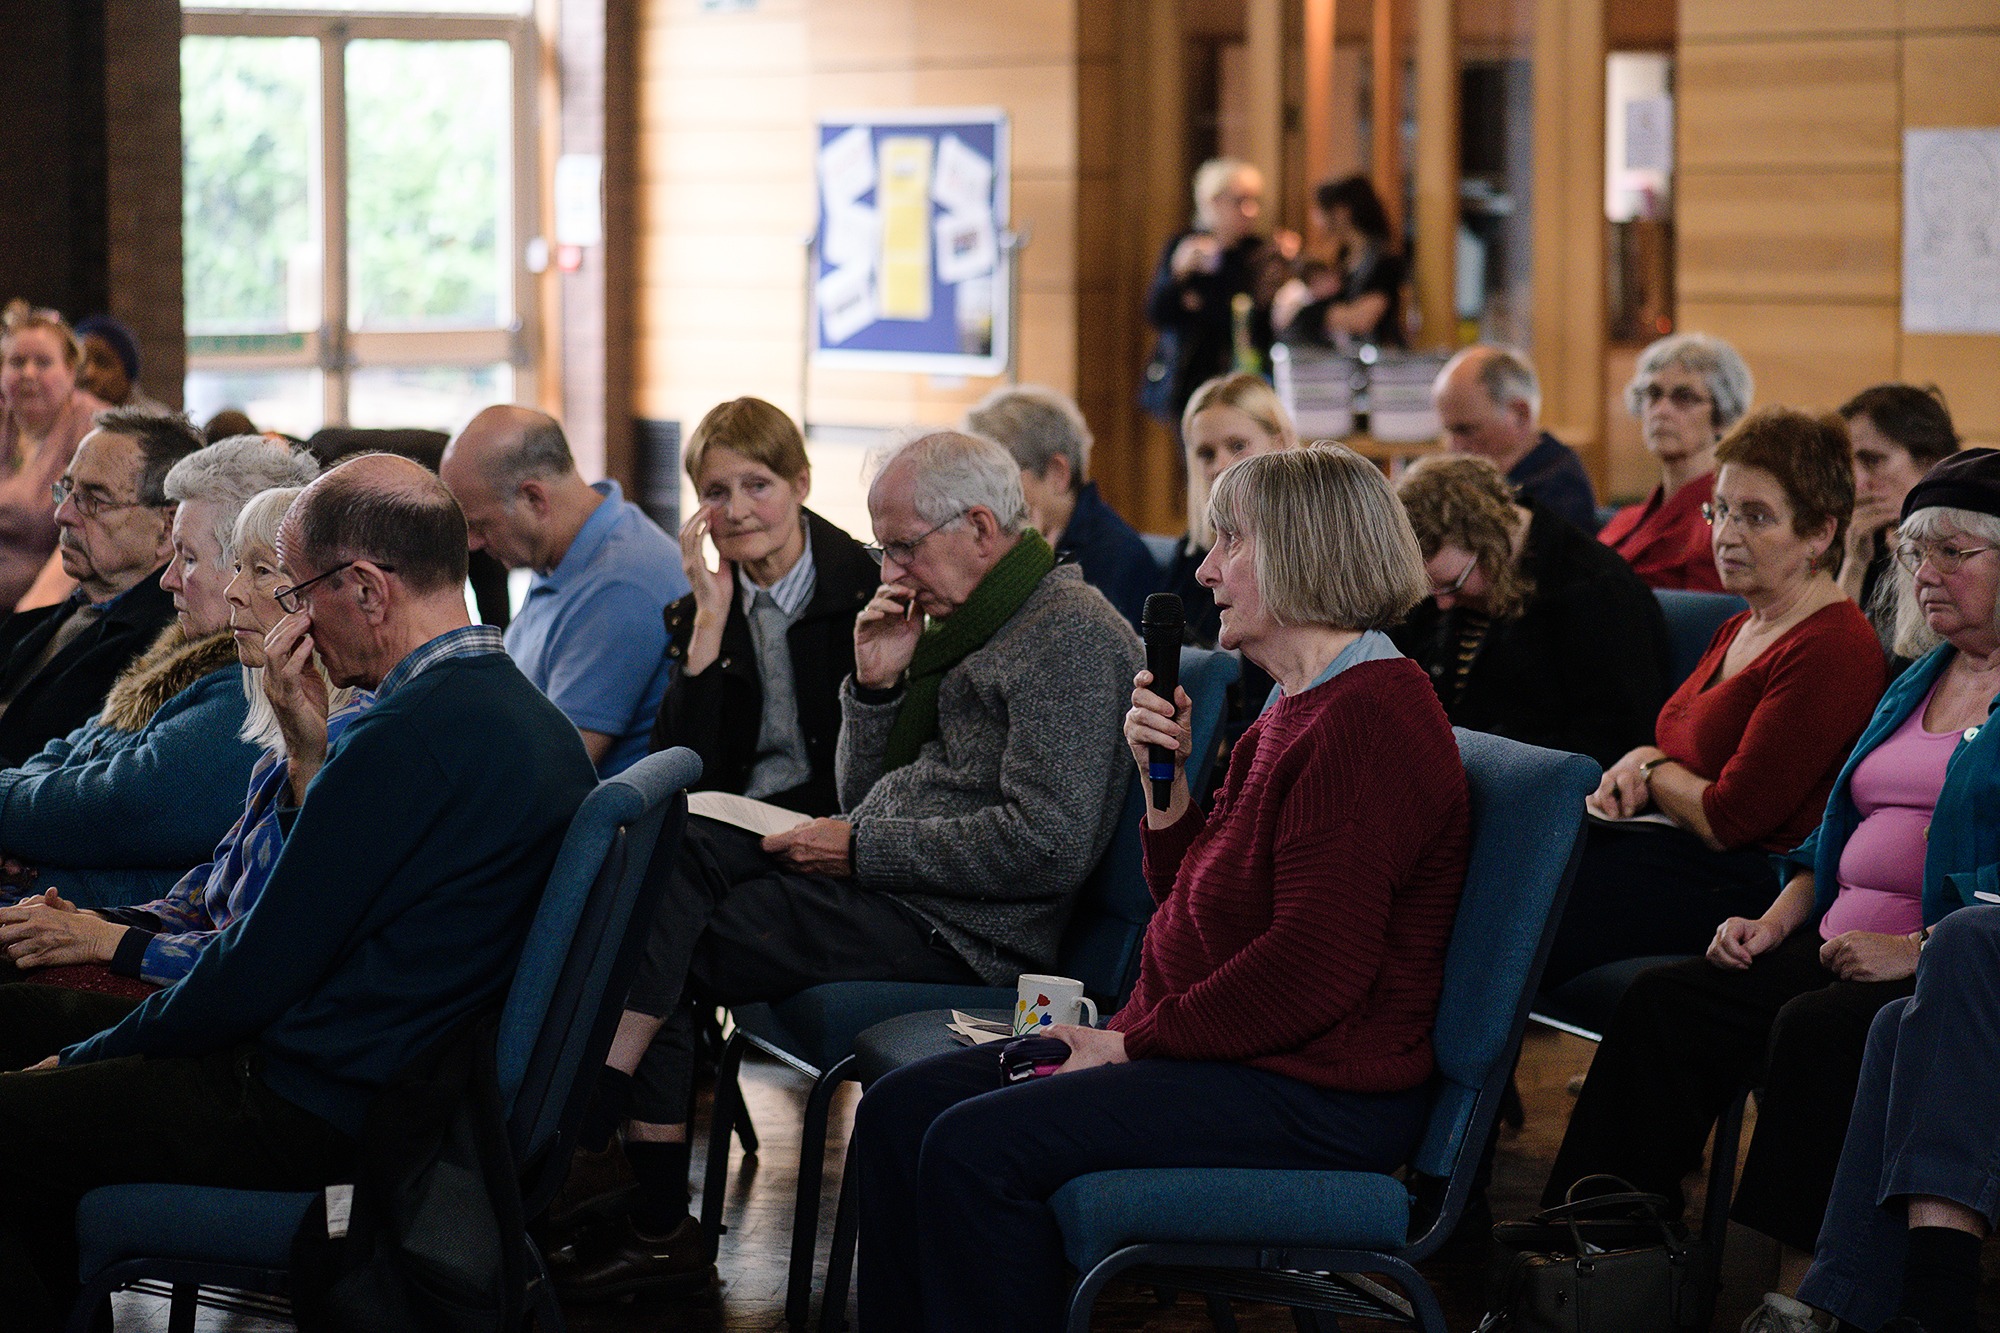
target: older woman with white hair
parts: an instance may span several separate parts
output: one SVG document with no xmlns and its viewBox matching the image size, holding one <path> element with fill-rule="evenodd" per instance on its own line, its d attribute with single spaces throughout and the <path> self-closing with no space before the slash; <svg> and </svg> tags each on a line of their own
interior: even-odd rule
<svg viewBox="0 0 2000 1333">
<path fill-rule="evenodd" d="M 1805 1271 L 1831 1190 L 1871 1022 L 1880 1007 L 1909 993 L 1929 928 L 1994 884 L 2000 865 L 2000 733 L 1987 723 L 2000 689 L 2000 451 L 1975 448 L 1942 462 L 1907 495 L 1900 524 L 1898 652 L 1919 658 L 1886 693 L 1843 766 L 1816 831 L 1783 859 L 1785 887 L 1760 916 L 1727 918 L 1716 930 L 1705 957 L 1643 973 L 1628 991 L 1591 1067 L 1545 1195 L 1558 1201 L 1574 1181 L 1602 1171 L 1675 1199 L 1725 1101 L 1761 1070 L 1758 1116 L 1732 1214 L 1736 1220 L 1777 1239 L 1785 1249 L 1780 1284 L 1792 1289 Z M 1777 1300 L 1753 1331 L 1804 1330 L 1787 1301 Z"/>
<path fill-rule="evenodd" d="M 284 843 L 277 810 L 288 778 L 284 727 L 265 690 L 265 636 L 283 615 L 272 594 L 285 580 L 275 551 L 277 530 L 299 487 L 265 490 L 245 505 L 232 533 L 229 581 L 225 587 L 230 629 L 250 706 L 240 736 L 264 751 L 253 769 L 240 815 L 207 862 L 189 871 L 162 898 L 127 908 L 79 909 L 52 891 L 0 912 L 0 946 L 13 981 L 38 970 L 42 981 L 91 994 L 50 1004 L 75 1023 L 74 1033 L 51 1030 L 51 1045 L 66 1045 L 112 1025 L 144 997 L 184 976 L 220 932 L 248 913 L 259 898 Z M 321 676 L 323 722 L 330 744 L 373 700 L 368 693 L 326 686 Z"/>
<path fill-rule="evenodd" d="M 1007 1085 L 991 1048 L 972 1048 L 909 1066 L 878 1081 L 862 1101 L 856 1128 L 861 1205 L 860 1322 L 865 1331 L 1059 1328 L 1068 1280 L 1049 1197 L 1070 1178 L 1110 1167 L 1322 1168 L 1388 1171 L 1404 1163 L 1421 1130 L 1444 957 L 1469 850 L 1468 794 L 1457 747 L 1427 677 L 1382 634 L 1422 596 L 1426 582 L 1415 536 L 1380 471 L 1348 449 L 1326 446 L 1248 460 L 1222 475 L 1208 509 L 1217 539 L 1200 573 L 1222 610 L 1222 639 L 1270 672 L 1283 693 L 1239 741 L 1227 785 L 1209 814 L 1192 802 L 1185 778 L 1191 708 L 1184 690 L 1169 704 L 1136 674 L 1124 735 L 1142 776 L 1153 745 L 1177 755 L 1171 804 L 1145 815 L 1146 876 L 1160 907 L 1147 929 L 1136 990 L 1104 1028 L 1051 1027 L 1069 1053 L 1053 1076 Z"/>
<path fill-rule="evenodd" d="M 1621 509 L 1597 536 L 1621 556 L 1652 587 L 1723 591 L 1702 512 L 1713 498 L 1716 468 L 1715 449 L 1722 438 L 1749 410 L 1754 390 L 1752 373 L 1734 348 L 1718 337 L 1689 332 L 1660 339 L 1643 350 L 1625 396 L 1629 411 L 1640 419 L 1645 447 L 1660 461 L 1661 482 L 1644 502 Z"/>
</svg>

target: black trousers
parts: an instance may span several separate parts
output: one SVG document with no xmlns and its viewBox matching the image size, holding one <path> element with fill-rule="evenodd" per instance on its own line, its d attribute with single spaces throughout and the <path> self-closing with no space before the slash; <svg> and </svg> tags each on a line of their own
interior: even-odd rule
<svg viewBox="0 0 2000 1333">
<path fill-rule="evenodd" d="M 1061 1328 L 1070 1286 L 1060 1235 L 1047 1199 L 1071 1178 L 1099 1170 L 1184 1166 L 1391 1171 L 1415 1149 L 1431 1099 L 1427 1087 L 1383 1095 L 1333 1091 L 1239 1064 L 1144 1059 L 1004 1086 L 991 1046 L 969 1048 L 904 1067 L 876 1081 L 859 1105 L 855 1134 L 860 1207 L 859 1326 L 861 1333 L 1052 1330 Z"/>
<path fill-rule="evenodd" d="M 44 1071 L 0 1073 L 0 1250 L 0 1327 L 32 1333 L 59 1328 L 78 1292 L 75 1208 L 82 1195 L 101 1185 L 140 1181 L 286 1190 L 313 1189 L 342 1178 L 348 1168 L 352 1141 L 338 1129 L 271 1092 L 258 1077 L 256 1052 L 248 1045 L 195 1058 L 124 1058 Z M 36 985 L 0 985 L 0 1069 L 18 1070 L 115 1022 L 134 1006 L 130 1000 Z"/>
<path fill-rule="evenodd" d="M 1771 904 L 1781 886 L 1767 854 L 1757 849 L 1716 852 L 1685 830 L 1655 826 L 1617 828 L 1591 824 L 1586 831 L 1585 849 L 1541 984 L 1545 992 L 1601 965 L 1641 956 L 1703 953 L 1720 923 L 1731 916 L 1757 917 Z"/>
<path fill-rule="evenodd" d="M 626 1008 L 666 1020 L 638 1069 L 633 1107 L 634 1118 L 651 1123 L 677 1124 L 686 1116 L 693 1065 L 694 1014 L 702 1007 L 780 1000 L 816 984 L 866 979 L 979 985 L 980 979 L 930 924 L 891 896 L 864 889 L 852 880 L 798 873 L 761 850 L 758 836 L 711 819 L 691 818 Z"/>
<path fill-rule="evenodd" d="M 1593 1063 L 1544 1193 L 1545 1207 L 1556 1204 L 1575 1180 L 1602 1171 L 1682 1205 L 1681 1180 L 1700 1165 L 1703 1143 L 1730 1098 L 1747 1082 L 1759 1087 L 1757 1121 L 1732 1209 L 1734 1219 L 1799 1250 L 1813 1250 L 1847 1128 L 1870 1023 L 1880 1007 L 1913 992 L 1914 981 L 1854 982 L 1841 981 L 1820 964 L 1818 930 L 1805 926 L 1743 971 L 1726 970 L 1698 958 L 1645 972 L 1627 990 Z"/>
</svg>

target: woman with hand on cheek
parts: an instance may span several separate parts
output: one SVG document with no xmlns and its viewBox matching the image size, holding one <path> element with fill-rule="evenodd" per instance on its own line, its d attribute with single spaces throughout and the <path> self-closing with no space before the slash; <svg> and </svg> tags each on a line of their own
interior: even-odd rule
<svg viewBox="0 0 2000 1333">
<path fill-rule="evenodd" d="M 766 401 L 747 397 L 720 404 L 705 416 L 688 441 L 685 464 L 700 506 L 680 530 L 684 566 L 693 590 L 665 610 L 673 672 L 651 740 L 655 751 L 678 745 L 693 749 L 704 761 L 699 787 L 749 796 L 817 817 L 837 813 L 833 758 L 840 725 L 839 684 L 853 669 L 853 623 L 879 583 L 878 569 L 858 541 L 804 507 L 811 485 L 803 438 L 788 417 Z M 703 539 L 712 542 L 721 560 L 709 568 Z"/>
<path fill-rule="evenodd" d="M 1274 676 L 1283 694 L 1238 741 L 1225 786 L 1207 815 L 1189 799 L 1190 704 L 1184 691 L 1169 705 L 1139 672 L 1123 732 L 1142 775 L 1155 744 L 1177 755 L 1171 804 L 1145 815 L 1146 880 L 1159 905 L 1144 935 L 1140 976 L 1131 997 L 1103 1028 L 1053 1027 L 1071 1054 L 1053 1077 L 1004 1086 L 992 1047 L 969 1048 L 906 1067 L 879 1080 L 861 1102 L 855 1137 L 860 1185 L 860 1327 L 868 1333 L 1060 1328 L 1069 1279 L 1048 1197 L 1074 1176 L 1111 1168 L 1194 1166 L 1391 1170 L 1405 1162 L 1421 1131 L 1443 962 L 1469 850 L 1468 797 L 1458 750 L 1426 676 L 1381 633 L 1424 594 L 1424 569 L 1410 525 L 1380 472 L 1349 449 L 1329 446 L 1247 459 L 1220 476 L 1208 509 L 1217 537 L 1199 572 L 1220 610 L 1220 638 Z"/>
</svg>

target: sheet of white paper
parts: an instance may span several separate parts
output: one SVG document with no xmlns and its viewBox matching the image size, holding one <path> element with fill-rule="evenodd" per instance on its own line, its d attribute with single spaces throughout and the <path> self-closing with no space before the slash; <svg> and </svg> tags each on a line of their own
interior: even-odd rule
<svg viewBox="0 0 2000 1333">
<path fill-rule="evenodd" d="M 997 239 L 990 212 L 982 211 L 966 214 L 950 213 L 939 216 L 935 223 L 935 265 L 940 280 L 948 284 L 955 284 L 993 272 L 997 257 Z"/>
<path fill-rule="evenodd" d="M 1586 799 L 1585 806 L 1586 816 L 1593 822 L 1606 825 L 1621 826 L 1651 825 L 1669 827 L 1677 827 L 1673 820 L 1664 814 L 1656 811 L 1649 811 L 1625 818 L 1610 817 L 1601 813 Z"/>
<path fill-rule="evenodd" d="M 948 213 L 967 215 L 990 213 L 993 164 L 955 134 L 947 132 L 939 141 L 931 191 L 932 198 Z"/>
<path fill-rule="evenodd" d="M 1672 168 L 1673 106 L 1671 95 L 1631 99 L 1625 105 L 1625 166 L 1627 170 L 1668 171 Z"/>
<path fill-rule="evenodd" d="M 1905 131 L 1904 170 L 1902 328 L 1907 333 L 2000 333 L 2000 128 Z"/>
<path fill-rule="evenodd" d="M 818 281 L 816 293 L 826 346 L 837 346 L 877 320 L 877 306 L 871 271 L 865 266 L 851 265 L 829 271 Z"/>
<path fill-rule="evenodd" d="M 963 1044 L 974 1045 L 986 1044 L 1006 1040 L 1010 1037 L 1010 1033 L 993 1031 L 981 1028 L 967 1028 L 952 1024 L 947 1024 L 947 1029 L 955 1034 Z"/>
<path fill-rule="evenodd" d="M 860 202 L 828 207 L 823 240 L 823 253 L 828 263 L 837 269 L 858 266 L 866 271 L 872 271 L 880 243 L 880 219 L 878 211 L 870 205 Z"/>
<path fill-rule="evenodd" d="M 979 1028 L 1012 1034 L 1010 1026 L 1003 1021 L 982 1019 L 954 1009 L 950 1013 L 953 1024 L 966 1027 Z"/>
<path fill-rule="evenodd" d="M 782 832 L 810 821 L 807 816 L 764 802 L 721 791 L 702 791 L 689 794 L 688 805 L 690 814 L 715 819 L 763 836 Z"/>
<path fill-rule="evenodd" d="M 871 135 L 865 126 L 853 126 L 822 146 L 819 155 L 819 169 L 823 193 L 829 208 L 850 203 L 874 188 L 876 177 L 875 155 Z"/>
</svg>

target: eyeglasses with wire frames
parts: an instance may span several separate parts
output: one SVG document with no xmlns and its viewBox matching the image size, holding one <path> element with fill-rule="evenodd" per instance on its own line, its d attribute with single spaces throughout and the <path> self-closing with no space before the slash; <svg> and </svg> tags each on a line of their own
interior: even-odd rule
<svg viewBox="0 0 2000 1333">
<path fill-rule="evenodd" d="M 1958 547 L 1943 543 L 1908 540 L 1899 543 L 1895 551 L 1896 560 L 1913 575 L 1927 561 L 1940 576 L 1956 574 L 1973 556 L 2000 548 L 1990 546 Z"/>
<path fill-rule="evenodd" d="M 886 559 L 892 559 L 900 566 L 908 566 L 913 559 L 919 547 L 930 537 L 964 517 L 970 509 L 962 509 L 944 521 L 916 537 L 905 541 L 871 544 L 864 546 L 864 551 L 879 564 Z"/>
<path fill-rule="evenodd" d="M 1458 595 L 1479 563 L 1477 555 L 1473 555 L 1456 578 L 1447 586 L 1432 585 L 1429 591 L 1433 599 Z"/>
<path fill-rule="evenodd" d="M 1735 510 L 1725 501 L 1704 502 L 1699 509 L 1708 526 L 1719 527 L 1732 520 L 1748 532 L 1760 532 L 1770 528 L 1780 522 L 1780 516 L 1766 509 Z"/>
<path fill-rule="evenodd" d="M 151 508 L 160 509 L 173 507 L 172 502 L 160 503 L 141 500 L 129 501 L 113 501 L 91 492 L 77 489 L 69 479 L 63 478 L 51 483 L 50 494 L 55 507 L 59 508 L 67 501 L 73 502 L 78 513 L 87 518 L 95 518 L 106 512 L 139 508 Z"/>
<path fill-rule="evenodd" d="M 273 597 L 281 609 L 288 614 L 297 614 L 303 610 L 308 599 L 303 595 L 316 584 L 332 578 L 360 562 L 359 558 L 342 563 L 300 584 L 283 586 L 274 590 Z M 395 566 L 371 561 L 378 568 L 386 572 L 394 572 Z"/>
</svg>

